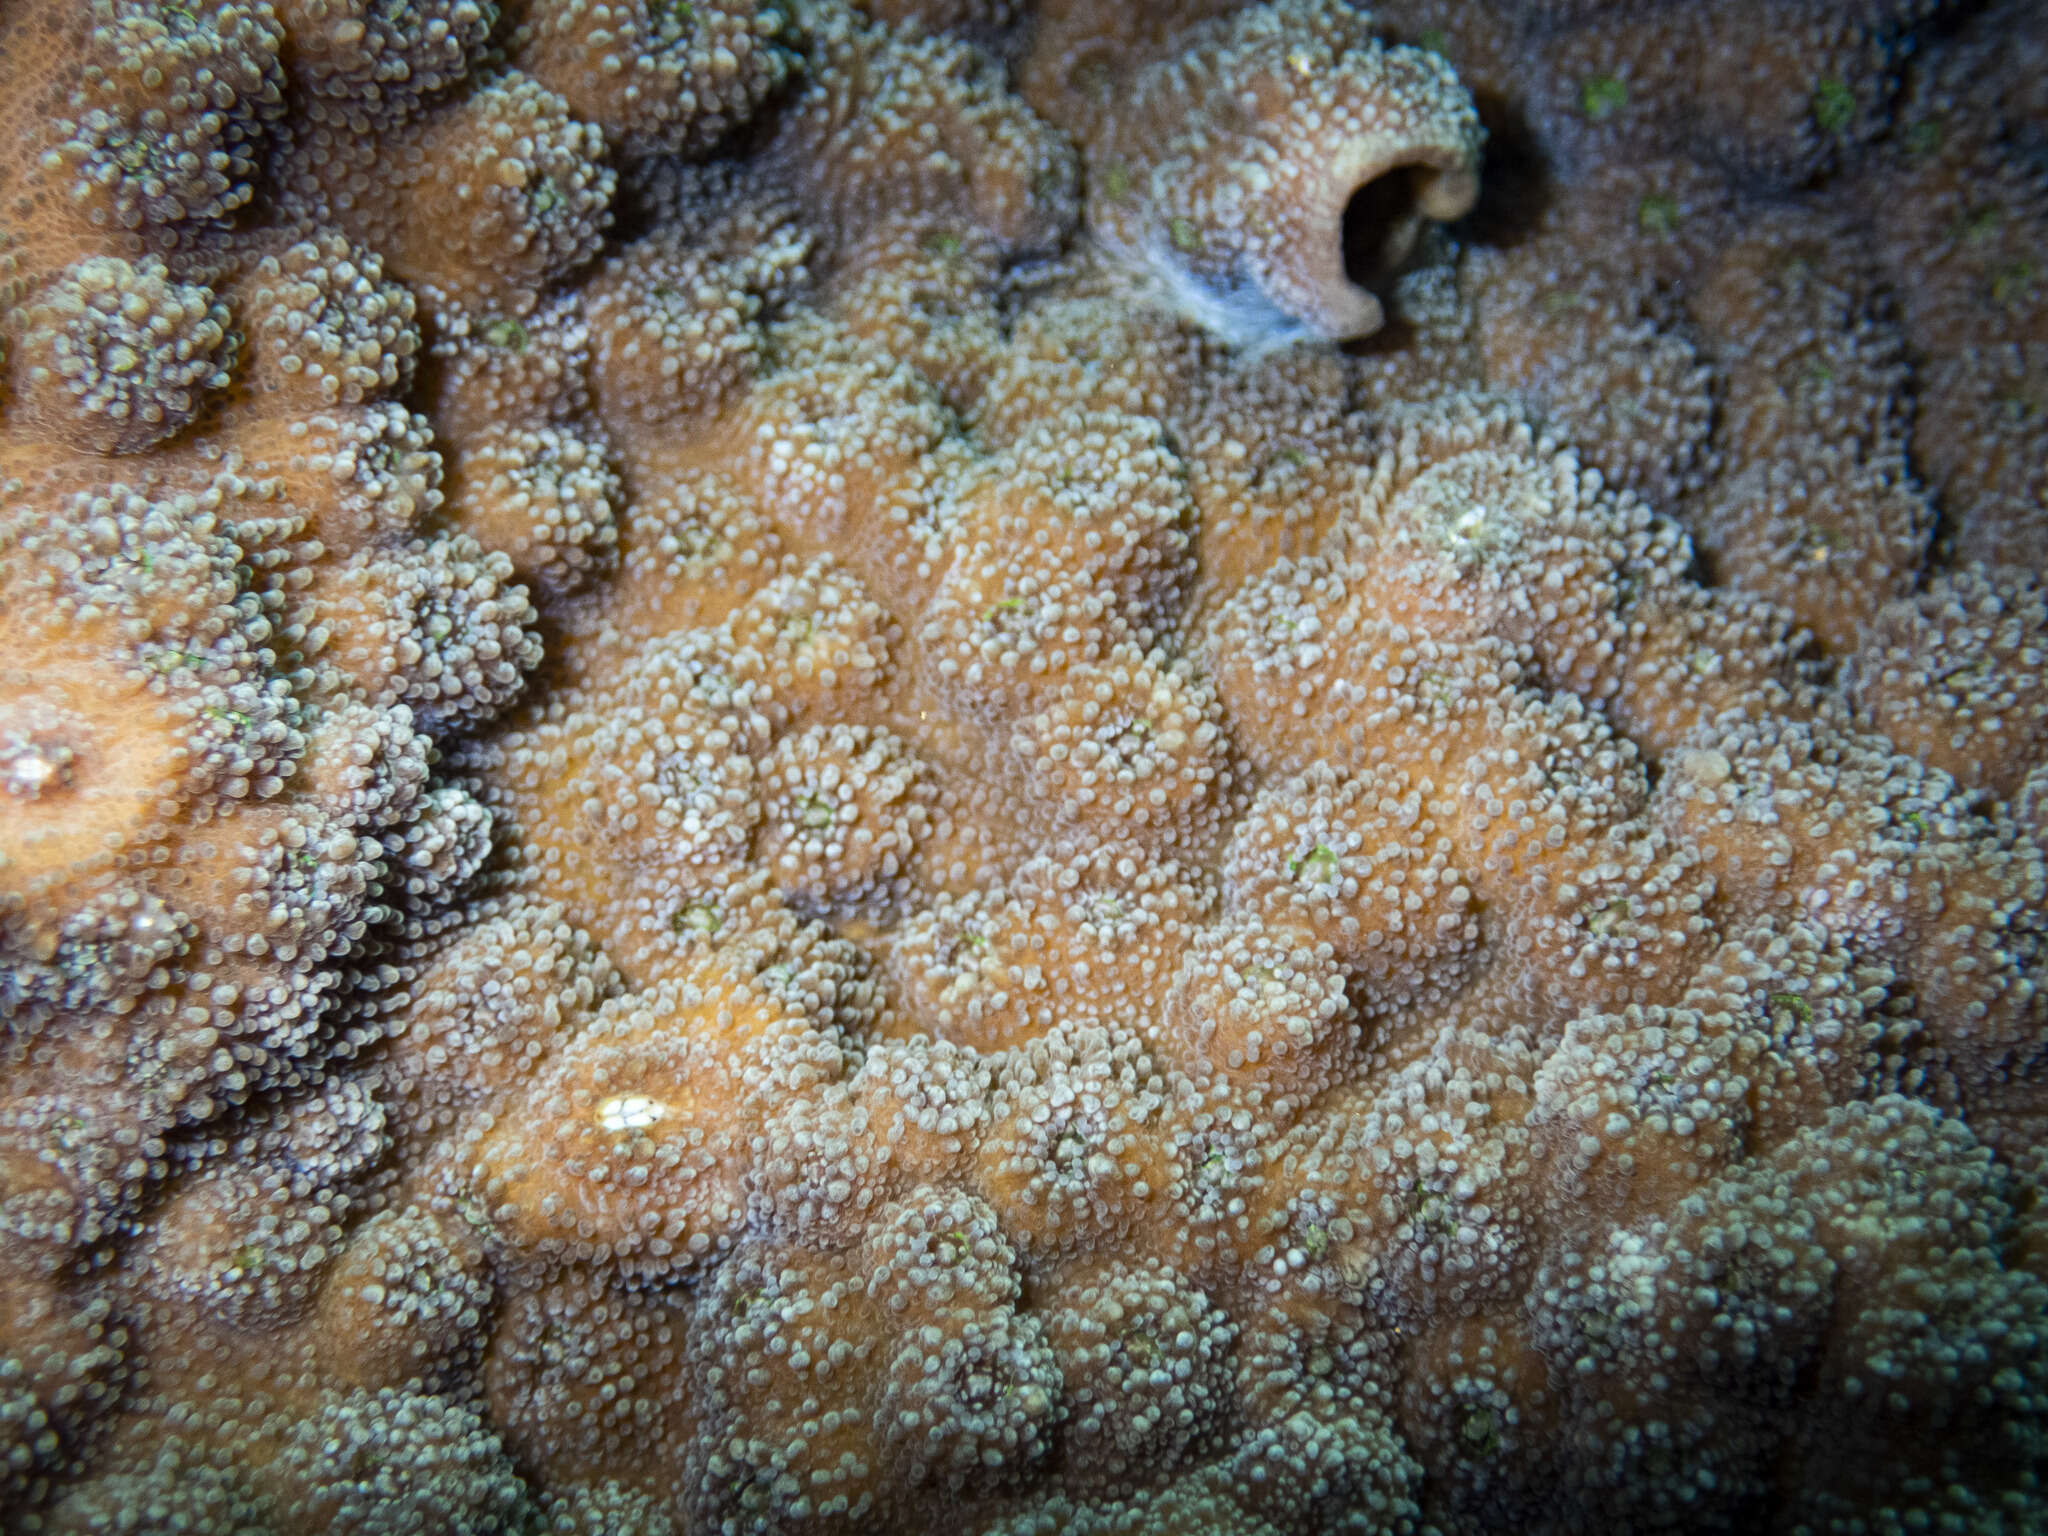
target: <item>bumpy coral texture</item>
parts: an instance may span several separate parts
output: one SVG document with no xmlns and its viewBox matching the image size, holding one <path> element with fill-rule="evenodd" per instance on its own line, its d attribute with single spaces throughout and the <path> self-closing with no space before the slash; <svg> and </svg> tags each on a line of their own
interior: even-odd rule
<svg viewBox="0 0 2048 1536">
<path fill-rule="evenodd" d="M 634 1536 L 2035 1531 L 2048 1523 L 2048 916 L 2048 294 L 2040 8 L 1953 0 L 1492 0 L 1046 1 L 452 0 L 7 0 L 0 22 L 0 1532 Z"/>
</svg>

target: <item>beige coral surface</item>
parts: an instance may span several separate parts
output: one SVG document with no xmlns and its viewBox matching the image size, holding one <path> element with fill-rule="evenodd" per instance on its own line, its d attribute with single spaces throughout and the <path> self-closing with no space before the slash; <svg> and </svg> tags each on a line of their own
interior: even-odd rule
<svg viewBox="0 0 2048 1536">
<path fill-rule="evenodd" d="M 2048 1521 L 2048 682 L 2048 14 L 2022 0 L 1446 0 L 1105 3 L 1083 0 L 0 0 L 0 1533 L 607 1533 L 2038 1532 Z"/>
</svg>

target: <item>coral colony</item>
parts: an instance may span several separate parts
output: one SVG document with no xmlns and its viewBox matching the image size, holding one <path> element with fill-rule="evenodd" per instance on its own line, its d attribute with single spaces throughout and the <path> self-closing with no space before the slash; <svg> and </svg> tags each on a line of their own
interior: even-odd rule
<svg viewBox="0 0 2048 1536">
<path fill-rule="evenodd" d="M 830 0 L 0 0 L 0 1536 L 1174 1536 L 2042 1532 L 2048 1517 L 2048 5 L 1973 0 Z"/>
</svg>

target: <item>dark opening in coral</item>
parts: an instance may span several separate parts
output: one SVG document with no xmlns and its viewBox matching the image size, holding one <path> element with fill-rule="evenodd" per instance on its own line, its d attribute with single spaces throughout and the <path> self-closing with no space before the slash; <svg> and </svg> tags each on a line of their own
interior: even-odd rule
<svg viewBox="0 0 2048 1536">
<path fill-rule="evenodd" d="M 1422 218 L 1421 199 L 1428 182 L 1436 173 L 1426 166 L 1404 163 L 1360 185 L 1349 198 L 1343 214 L 1341 234 L 1345 275 L 1351 283 L 1383 296 L 1412 252 Z"/>
</svg>

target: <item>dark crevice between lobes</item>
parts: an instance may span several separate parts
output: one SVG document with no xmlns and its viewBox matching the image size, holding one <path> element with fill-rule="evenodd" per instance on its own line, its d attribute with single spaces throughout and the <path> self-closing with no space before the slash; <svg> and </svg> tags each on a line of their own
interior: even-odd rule
<svg viewBox="0 0 2048 1536">
<path fill-rule="evenodd" d="M 1439 174 L 1431 168 L 1414 163 L 1398 165 L 1357 186 L 1346 203 L 1340 223 L 1343 263 L 1346 280 L 1384 300 L 1390 297 L 1393 284 L 1415 250 L 1424 217 L 1422 205 L 1426 187 Z"/>
</svg>

